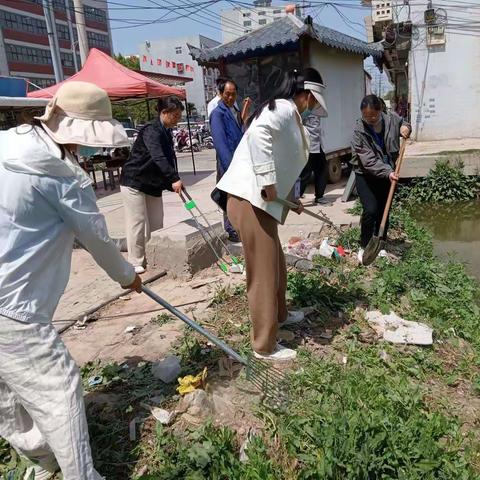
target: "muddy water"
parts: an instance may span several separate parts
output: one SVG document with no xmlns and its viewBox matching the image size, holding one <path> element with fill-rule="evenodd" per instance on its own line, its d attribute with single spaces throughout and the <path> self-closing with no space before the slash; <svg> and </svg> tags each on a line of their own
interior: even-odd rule
<svg viewBox="0 0 480 480">
<path fill-rule="evenodd" d="M 480 202 L 459 203 L 439 206 L 438 205 L 419 208 L 414 214 L 416 219 L 423 225 L 429 229 L 433 236 L 435 253 L 441 257 L 448 258 L 452 255 L 459 261 L 465 263 L 469 272 L 480 281 Z"/>
</svg>

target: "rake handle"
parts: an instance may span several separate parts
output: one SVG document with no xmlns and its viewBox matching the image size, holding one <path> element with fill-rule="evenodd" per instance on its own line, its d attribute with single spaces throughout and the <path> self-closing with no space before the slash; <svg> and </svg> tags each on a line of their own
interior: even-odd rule
<svg viewBox="0 0 480 480">
<path fill-rule="evenodd" d="M 393 200 L 394 194 L 398 183 L 399 182 L 395 180 L 391 182 L 389 193 L 385 207 L 378 234 L 379 238 L 382 238 L 384 233 L 390 210 Z M 396 164 L 395 173 L 397 175 L 399 175 L 403 161 L 406 147 L 406 139 L 404 138 L 402 142 L 398 159 Z"/>
<path fill-rule="evenodd" d="M 212 343 L 214 344 L 228 355 L 238 362 L 244 365 L 247 365 L 247 360 L 245 359 L 221 340 L 206 330 L 166 301 L 154 292 L 144 285 L 142 285 L 142 291 L 148 296 L 197 332 L 208 339 Z"/>
</svg>

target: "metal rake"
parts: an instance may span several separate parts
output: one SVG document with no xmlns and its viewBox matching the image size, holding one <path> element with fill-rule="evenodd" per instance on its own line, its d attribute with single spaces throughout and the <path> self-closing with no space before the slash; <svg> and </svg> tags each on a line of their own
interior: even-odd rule
<svg viewBox="0 0 480 480">
<path fill-rule="evenodd" d="M 275 367 L 266 361 L 259 360 L 250 355 L 246 358 L 241 355 L 230 347 L 223 341 L 188 317 L 143 284 L 142 291 L 152 299 L 190 327 L 219 348 L 231 358 L 245 366 L 246 378 L 251 384 L 263 394 L 263 397 L 268 403 L 278 407 L 283 406 L 287 403 L 288 399 L 286 385 L 286 377 L 284 372 L 279 370 Z"/>
<path fill-rule="evenodd" d="M 188 192 L 183 188 L 179 195 L 186 209 L 190 214 L 203 238 L 214 254 L 217 259 L 217 264 L 224 273 L 228 274 L 229 270 L 229 265 L 242 265 L 238 258 L 231 253 L 228 247 L 222 239 L 221 236 L 216 233 L 213 227 Z M 226 260 L 224 256 L 215 249 L 214 242 L 218 241 L 232 261 Z M 194 212 L 196 209 L 201 219 L 206 223 L 207 227 L 206 229 L 199 221 L 197 216 Z"/>
</svg>

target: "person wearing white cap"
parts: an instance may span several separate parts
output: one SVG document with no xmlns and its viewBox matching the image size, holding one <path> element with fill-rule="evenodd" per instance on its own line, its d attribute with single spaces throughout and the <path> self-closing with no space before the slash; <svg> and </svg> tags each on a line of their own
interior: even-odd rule
<svg viewBox="0 0 480 480">
<path fill-rule="evenodd" d="M 326 111 L 326 107 L 322 92 L 324 87 L 320 74 L 314 69 L 308 68 L 301 72 L 289 72 L 285 77 L 279 90 L 271 99 L 259 106 L 250 119 L 250 123 L 233 157 L 230 167 L 217 185 L 212 197 L 227 213 L 243 244 L 246 265 L 247 291 L 252 328 L 251 335 L 254 354 L 257 358 L 278 361 L 295 359 L 296 351 L 277 345 L 277 334 L 279 325 L 297 323 L 303 320 L 303 312 L 287 312 L 286 289 L 287 278 L 284 254 L 278 235 L 278 224 L 284 224 L 288 211 L 275 199 L 292 197 L 295 183 L 307 161 L 309 146 L 308 133 L 302 124 L 302 117 L 307 116 L 319 103 Z M 302 207 L 300 202 L 297 213 L 301 213 Z"/>
<path fill-rule="evenodd" d="M 111 103 L 105 91 L 90 83 L 70 81 L 62 85 L 46 108 L 45 114 L 29 125 L 22 125 L 0 133 L 0 433 L 19 453 L 33 463 L 27 470 L 24 478 L 50 479 L 59 466 L 65 480 L 94 480 L 102 478 L 94 468 L 90 449 L 81 378 L 78 368 L 52 324 L 53 315 L 69 278 L 71 258 L 75 237 L 85 247 L 111 278 L 123 287 L 141 292 L 141 282 L 132 265 L 125 261 L 108 234 L 104 217 L 99 213 L 90 180 L 77 163 L 74 156 L 79 146 L 107 147 L 128 145 L 128 139 L 121 124 L 112 119 Z"/>
</svg>

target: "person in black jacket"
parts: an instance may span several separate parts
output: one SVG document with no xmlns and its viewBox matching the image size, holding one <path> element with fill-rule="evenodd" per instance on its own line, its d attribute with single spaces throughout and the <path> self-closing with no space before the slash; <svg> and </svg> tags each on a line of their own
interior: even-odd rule
<svg viewBox="0 0 480 480">
<path fill-rule="evenodd" d="M 172 136 L 170 129 L 176 126 L 181 118 L 183 106 L 180 100 L 174 96 L 167 96 L 159 99 L 157 107 L 158 118 L 146 124 L 139 132 L 129 157 L 123 168 L 120 182 L 125 211 L 127 243 L 130 262 L 134 265 L 137 273 L 144 273 L 146 267 L 145 244 L 150 238 L 151 232 L 163 228 L 163 210 L 162 191 L 167 190 L 178 193 L 182 190 L 183 185 L 176 169 L 176 158 Z"/>
</svg>

